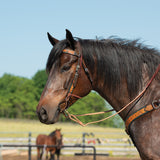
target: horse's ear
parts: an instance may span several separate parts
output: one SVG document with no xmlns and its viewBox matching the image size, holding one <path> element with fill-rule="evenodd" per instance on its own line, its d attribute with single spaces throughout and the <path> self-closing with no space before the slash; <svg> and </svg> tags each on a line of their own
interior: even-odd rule
<svg viewBox="0 0 160 160">
<path fill-rule="evenodd" d="M 75 41 L 73 37 L 71 32 L 70 31 L 66 29 L 66 38 L 70 46 L 74 51 L 75 48 Z"/>
<path fill-rule="evenodd" d="M 47 32 L 48 38 L 50 42 L 53 46 L 60 41 L 54 38 Z"/>
</svg>

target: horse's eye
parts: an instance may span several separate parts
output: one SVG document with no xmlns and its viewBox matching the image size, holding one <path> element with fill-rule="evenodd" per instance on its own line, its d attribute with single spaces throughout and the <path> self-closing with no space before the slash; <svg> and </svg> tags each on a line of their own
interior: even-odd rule
<svg viewBox="0 0 160 160">
<path fill-rule="evenodd" d="M 62 67 L 61 72 L 65 72 L 69 70 L 71 67 L 70 65 L 66 65 Z"/>
</svg>

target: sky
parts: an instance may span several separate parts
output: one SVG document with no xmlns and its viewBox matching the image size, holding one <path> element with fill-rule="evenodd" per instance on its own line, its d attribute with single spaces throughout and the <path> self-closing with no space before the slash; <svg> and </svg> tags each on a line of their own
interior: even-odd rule
<svg viewBox="0 0 160 160">
<path fill-rule="evenodd" d="M 25 1 L 19 0 L 0 0 L 0 78 L 6 73 L 27 78 L 32 78 L 37 71 L 40 70 L 45 69 L 47 59 L 52 47 L 47 38 L 47 31 L 55 38 L 60 40 L 65 39 L 65 29 L 69 29 L 72 33 L 74 37 L 78 37 L 86 39 L 94 39 L 97 37 L 107 38 L 111 36 L 115 36 L 132 40 L 140 38 L 142 43 L 156 48 L 160 51 L 160 0 L 112 0 L 78 0 L 80 1 L 72 0 L 29 0 Z"/>
</svg>

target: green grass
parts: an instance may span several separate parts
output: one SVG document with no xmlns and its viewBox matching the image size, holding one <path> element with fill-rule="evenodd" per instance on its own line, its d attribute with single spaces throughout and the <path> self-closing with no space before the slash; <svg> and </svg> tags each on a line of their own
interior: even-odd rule
<svg viewBox="0 0 160 160">
<path fill-rule="evenodd" d="M 56 129 L 57 127 L 58 129 L 61 128 L 62 130 L 62 134 L 67 132 L 71 133 L 72 132 L 80 133 L 81 136 L 83 132 L 91 133 L 90 132 L 96 133 L 94 132 L 106 133 L 104 134 L 108 133 L 110 138 L 124 138 L 128 136 L 125 133 L 124 129 L 112 128 L 101 127 L 97 126 L 92 126 L 94 125 L 83 127 L 77 124 L 69 123 L 58 123 L 50 125 L 43 124 L 37 120 L 33 120 L 15 119 L 6 119 L 0 118 L 0 133 L 4 133 L 4 137 L 6 135 L 7 137 L 7 132 L 18 132 L 22 133 L 22 132 L 26 133 L 31 132 L 35 134 L 36 134 L 35 137 L 37 134 L 42 133 L 49 133 Z M 119 134 L 113 134 L 111 133 L 121 133 Z"/>
</svg>

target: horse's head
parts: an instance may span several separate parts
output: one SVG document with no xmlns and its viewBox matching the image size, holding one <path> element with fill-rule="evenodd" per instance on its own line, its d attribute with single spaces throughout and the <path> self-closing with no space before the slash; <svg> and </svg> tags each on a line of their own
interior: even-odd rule
<svg viewBox="0 0 160 160">
<path fill-rule="evenodd" d="M 54 38 L 48 33 L 48 37 L 50 42 L 54 46 L 49 55 L 46 67 L 46 69 L 49 75 L 48 80 L 44 89 L 41 96 L 39 103 L 37 107 L 37 113 L 40 120 L 43 123 L 49 124 L 57 122 L 60 114 L 61 113 L 67 108 L 73 104 L 78 98 L 78 97 L 82 97 L 86 95 L 90 92 L 91 88 L 91 78 L 88 71 L 84 61 L 82 57 L 82 53 L 79 45 L 77 41 L 75 41 L 70 31 L 66 30 L 66 39 L 61 41 L 58 40 Z"/>
<path fill-rule="evenodd" d="M 61 129 L 56 129 L 55 131 L 56 145 L 59 150 L 63 144 L 62 139 L 63 138 L 61 133 Z"/>
</svg>

